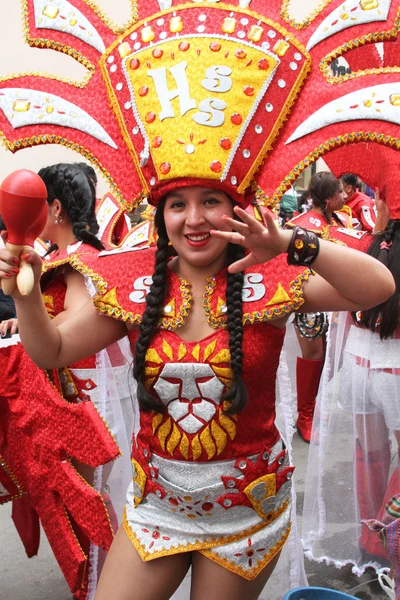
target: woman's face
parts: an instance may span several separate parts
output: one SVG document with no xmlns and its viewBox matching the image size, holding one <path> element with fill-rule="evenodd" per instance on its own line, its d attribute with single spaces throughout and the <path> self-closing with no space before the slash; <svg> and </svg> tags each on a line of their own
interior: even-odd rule
<svg viewBox="0 0 400 600">
<path fill-rule="evenodd" d="M 339 188 L 337 192 L 330 198 L 327 200 L 329 209 L 332 211 L 337 211 L 342 209 L 347 198 L 347 194 L 344 190 L 341 182 L 339 182 Z"/>
<path fill-rule="evenodd" d="M 232 203 L 230 199 L 224 192 L 202 187 L 195 186 L 178 189 L 167 196 L 164 208 L 164 218 L 167 234 L 180 259 L 192 267 L 202 268 L 225 263 L 227 248 L 227 243 L 223 240 L 211 236 L 210 231 L 214 229 L 225 230 L 230 230 L 222 219 L 222 215 L 234 216 Z"/>
<path fill-rule="evenodd" d="M 348 199 L 352 199 L 350 198 L 355 194 L 356 190 L 352 185 L 348 184 L 347 184 L 342 180 L 341 179 L 341 183 Z"/>
</svg>

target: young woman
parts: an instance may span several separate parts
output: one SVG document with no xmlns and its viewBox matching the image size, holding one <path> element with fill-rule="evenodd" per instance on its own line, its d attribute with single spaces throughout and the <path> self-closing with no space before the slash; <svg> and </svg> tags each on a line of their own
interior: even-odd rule
<svg viewBox="0 0 400 600">
<path fill-rule="evenodd" d="M 347 197 L 346 205 L 350 208 L 353 220 L 358 224 L 359 228 L 370 232 L 374 230 L 376 222 L 376 209 L 375 202 L 367 195 L 362 192 L 363 184 L 357 175 L 353 173 L 346 173 L 341 176 L 342 185 Z"/>
<path fill-rule="evenodd" d="M 90 300 L 84 277 L 74 268 L 72 259 L 76 250 L 95 256 L 104 248 L 103 244 L 96 236 L 99 229 L 95 214 L 95 189 L 97 177 L 93 168 L 84 163 L 59 163 L 39 170 L 39 174 L 47 187 L 48 219 L 40 238 L 53 242 L 47 257 L 42 263 L 43 271 L 40 281 L 40 289 L 47 312 L 55 326 L 64 322 Z M 121 447 L 125 446 L 124 455 L 129 453 L 132 420 L 131 411 L 131 401 L 128 386 L 128 364 L 116 345 L 110 348 L 102 360 L 107 362 L 108 383 L 111 378 L 118 387 L 119 395 L 112 395 L 114 406 L 105 395 L 105 383 L 96 368 L 99 359 L 94 355 L 59 367 L 48 371 L 49 378 L 65 400 L 74 403 L 91 400 L 107 424 L 103 429 L 106 436 L 111 432 Z M 122 515 L 122 493 L 119 497 L 114 481 L 125 477 L 123 488 L 129 483 L 129 461 L 125 462 L 120 459 L 96 470 L 73 459 L 73 465 L 88 484 L 95 487 L 107 505 L 109 519 L 115 531 L 118 527 L 117 510 L 120 520 Z M 98 562 L 98 549 L 90 545 L 90 540 L 75 523 L 71 520 L 83 552 L 90 557 L 90 565 L 84 570 L 77 597 L 84 593 L 91 578 L 96 578 Z M 14 334 L 19 326 L 17 318 L 1 322 L 0 327 L 2 337 L 9 330 Z M 25 509 L 18 501 L 13 512 Z M 18 267 L 13 265 L 14 273 L 18 271 Z"/>
<path fill-rule="evenodd" d="M 399 261 L 400 239 L 400 219 L 391 219 L 384 231 L 372 240 L 368 253 L 390 269 L 396 283 L 396 290 L 386 301 L 368 310 L 363 310 L 351 315 L 337 315 L 328 342 L 328 367 L 323 375 L 321 392 L 318 398 L 318 418 L 315 423 L 318 445 L 311 444 L 306 487 L 304 513 L 304 535 L 309 558 L 322 558 L 339 566 L 349 563 L 354 564 L 354 571 L 361 575 L 369 565 L 377 569 L 388 565 L 388 556 L 376 528 L 373 532 L 359 522 L 368 519 L 385 523 L 385 508 L 390 499 L 400 492 L 399 448 L 400 438 L 399 382 L 400 364 L 399 290 L 400 282 Z M 341 476 L 338 485 L 332 485 L 333 481 L 340 469 Z M 392 545 L 393 537 L 387 540 Z M 341 526 L 345 520 L 346 528 Z"/>
<path fill-rule="evenodd" d="M 24 254 L 33 267 L 37 283 L 29 299 L 15 294 L 21 338 L 29 354 L 43 368 L 52 368 L 80 360 L 124 336 L 128 329 L 134 353 L 141 426 L 132 446 L 133 481 L 129 487 L 123 527 L 118 531 L 102 572 L 95 600 L 170 598 L 192 565 L 191 599 L 256 599 L 272 572 L 290 529 L 290 483 L 292 468 L 288 464 L 285 447 L 275 426 L 275 381 L 287 315 L 301 307 L 302 311 L 364 309 L 385 301 L 394 291 L 393 277 L 381 263 L 361 253 L 322 241 L 300 229 L 293 231 L 279 230 L 267 212 L 264 225 L 233 203 L 226 192 L 197 185 L 187 186 L 182 178 L 159 202 L 156 214 L 158 248 L 103 256 L 76 254 L 76 260 L 98 286 L 94 306 L 90 301 L 69 319 L 57 326 L 49 320 L 39 291 L 40 260 L 31 249 Z M 13 258 L 6 250 L 0 251 L 0 279 L 13 271 Z M 315 277 L 301 263 L 314 265 Z M 294 267 L 286 264 L 288 252 Z"/>
</svg>

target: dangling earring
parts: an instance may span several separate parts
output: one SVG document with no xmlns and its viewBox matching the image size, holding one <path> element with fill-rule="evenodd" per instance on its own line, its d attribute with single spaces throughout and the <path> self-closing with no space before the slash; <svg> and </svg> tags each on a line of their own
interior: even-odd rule
<svg viewBox="0 0 400 600">
<path fill-rule="evenodd" d="M 56 225 L 62 222 L 62 220 L 63 220 L 61 215 L 58 217 L 56 217 L 55 222 Z"/>
</svg>

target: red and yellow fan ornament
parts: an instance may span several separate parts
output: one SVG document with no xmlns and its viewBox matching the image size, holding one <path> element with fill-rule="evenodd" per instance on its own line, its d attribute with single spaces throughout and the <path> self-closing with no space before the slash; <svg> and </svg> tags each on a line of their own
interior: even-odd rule
<svg viewBox="0 0 400 600">
<path fill-rule="evenodd" d="M 363 144 L 376 147 L 386 157 L 386 149 L 399 150 L 400 99 L 398 55 L 399 0 L 324 1 L 302 23 L 290 18 L 288 1 L 238 0 L 234 2 L 178 2 L 171 0 L 131 1 L 131 19 L 125 28 L 113 24 L 91 0 L 24 0 L 23 15 L 26 40 L 32 47 L 53 49 L 70 55 L 88 69 L 85 79 L 73 82 L 45 73 L 13 74 L 0 82 L 0 125 L 4 142 L 11 151 L 40 144 L 60 144 L 73 149 L 90 160 L 103 173 L 122 208 L 130 210 L 146 195 L 152 204 L 183 178 L 188 183 L 201 181 L 225 190 L 241 204 L 246 203 L 255 189 L 260 188 L 274 203 L 302 172 L 320 157 L 340 148 L 348 158 L 348 171 L 355 156 L 363 154 Z M 351 64 L 353 55 L 355 71 L 334 77 L 329 65 L 340 56 Z M 383 59 L 374 45 L 383 41 Z"/>
</svg>

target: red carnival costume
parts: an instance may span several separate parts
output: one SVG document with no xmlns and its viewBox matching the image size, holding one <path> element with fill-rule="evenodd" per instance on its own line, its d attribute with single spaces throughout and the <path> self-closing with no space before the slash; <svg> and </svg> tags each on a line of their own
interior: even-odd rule
<svg viewBox="0 0 400 600">
<path fill-rule="evenodd" d="M 114 407 L 106 396 L 110 391 L 109 383 L 107 388 L 100 370 L 96 369 L 98 360 L 95 355 L 65 368 L 52 370 L 46 374 L 36 367 L 19 344 L 0 351 L 0 361 L 5 363 L 0 395 L 4 402 L 1 435 L 3 444 L 0 452 L 4 457 L 8 469 L 22 485 L 22 496 L 4 482 L 5 489 L 10 491 L 12 498 L 6 493 L 4 501 L 13 499 L 13 519 L 29 556 L 37 554 L 39 543 L 39 518 L 47 534 L 51 546 L 74 596 L 80 599 L 86 598 L 88 587 L 96 584 L 99 546 L 107 550 L 118 525 L 117 511 L 121 518 L 122 501 L 121 488 L 127 485 L 127 466 L 120 458 L 113 462 L 119 450 L 116 441 L 127 453 L 132 430 L 132 407 L 128 384 L 129 365 L 117 346 L 108 349 L 108 378 L 112 378 L 118 388 L 118 395 L 113 395 Z M 38 486 L 37 470 L 46 473 L 46 477 L 55 477 L 54 467 L 44 463 L 42 456 L 53 443 L 57 451 L 56 437 L 68 431 L 76 443 L 64 449 L 65 457 L 68 461 L 68 479 L 77 479 L 80 483 L 75 492 L 76 507 L 68 501 L 66 507 L 70 513 L 62 526 L 62 519 L 57 521 L 54 503 L 46 506 L 40 497 L 42 486 Z M 97 249 L 78 241 L 61 253 L 55 253 L 44 262 L 42 281 L 43 299 L 51 319 L 64 311 L 66 288 L 64 277 L 65 268 L 72 267 L 74 254 L 78 249 L 94 256 L 98 254 Z M 66 408 L 76 404 L 87 403 L 93 406 L 88 413 L 96 427 L 95 434 L 87 430 L 85 442 L 94 446 L 87 459 L 81 452 L 79 438 L 84 434 L 77 425 L 73 410 Z M 48 427 L 55 425 L 51 420 L 57 416 L 56 410 L 64 412 L 63 433 L 54 428 L 54 437 L 43 435 L 37 438 L 26 432 L 24 421 L 35 421 L 41 415 L 50 421 Z M 93 479 L 90 486 L 75 470 L 77 466 L 73 461 L 93 466 Z M 84 521 L 77 508 L 85 502 L 90 509 Z M 30 457 L 29 448 L 37 446 L 37 456 Z M 82 407 L 80 415 L 85 416 L 89 409 Z M 95 462 L 91 456 L 106 456 Z M 22 371 L 14 371 L 15 364 L 19 364 Z M 120 432 L 121 421 L 127 432 Z M 116 402 L 122 413 L 118 415 Z M 103 467 L 104 462 L 110 463 Z"/>
<path fill-rule="evenodd" d="M 396 40 L 398 31 L 398 0 L 362 1 L 348 11 L 341 0 L 326 0 L 302 24 L 290 18 L 287 0 L 245 0 L 179 3 L 175 0 L 138 0 L 132 3 L 132 18 L 124 29 L 115 25 L 89 0 L 58 0 L 55 4 L 37 0 L 24 0 L 25 37 L 30 45 L 65 52 L 89 69 L 87 78 L 79 84 L 43 74 L 15 75 L 0 81 L 0 117 L 2 136 L 10 151 L 39 144 L 60 144 L 78 151 L 103 172 L 121 208 L 131 210 L 145 195 L 154 204 L 170 190 L 187 185 L 201 185 L 223 190 L 244 207 L 254 194 L 277 201 L 308 165 L 337 148 L 347 156 L 368 143 L 384 155 L 394 153 L 400 142 L 393 136 L 400 117 L 398 109 L 398 72 L 394 69 L 364 71 L 342 79 L 330 75 L 330 63 L 337 57 L 378 41 Z M 196 344 L 185 343 L 171 330 L 183 323 L 191 304 L 189 286 L 170 275 L 165 315 L 147 353 L 146 379 L 166 405 L 168 415 L 143 414 L 134 450 L 134 480 L 129 490 L 125 527 L 142 556 L 148 558 L 198 547 L 204 554 L 251 580 L 282 545 L 289 529 L 288 476 L 290 472 L 274 422 L 274 379 L 284 334 L 267 322 L 301 306 L 301 272 L 285 266 L 281 257 L 246 274 L 244 293 L 244 378 L 250 392 L 249 406 L 235 418 L 222 415 L 220 400 L 223 389 L 229 385 L 229 354 L 224 326 L 226 305 L 219 274 L 208 284 L 203 306 L 216 332 Z M 97 288 L 96 305 L 108 315 L 139 324 L 152 272 L 152 251 L 114 250 L 95 259 L 78 251 L 73 266 L 90 277 Z M 388 118 L 380 108 L 382 102 L 389 108 Z M 196 524 L 213 523 L 210 531 Z M 259 366 L 263 373 L 261 398 Z M 264 437 L 256 442 L 250 432 Z M 246 301 L 254 303 L 246 314 Z M 249 416 L 254 406 L 255 422 Z"/>
<path fill-rule="evenodd" d="M 129 536 L 144 560 L 179 552 L 197 549 L 213 560 L 248 579 L 253 579 L 281 548 L 290 531 L 290 481 L 294 467 L 289 467 L 286 453 L 275 425 L 275 381 L 285 330 L 270 326 L 270 321 L 290 313 L 302 305 L 302 286 L 309 274 L 307 270 L 287 266 L 283 256 L 266 265 L 255 267 L 246 272 L 243 290 L 244 359 L 243 372 L 250 399 L 248 407 L 238 415 L 228 416 L 223 413 L 229 404 L 220 399 L 232 379 L 226 322 L 225 271 L 208 280 L 203 303 L 208 322 L 217 331 L 199 342 L 185 343 L 174 331 L 185 322 L 191 308 L 190 284 L 168 272 L 168 291 L 159 330 L 153 339 L 146 355 L 146 381 L 166 406 L 166 414 L 141 413 L 140 429 L 135 441 L 132 458 L 134 475 L 129 491 L 124 524 Z M 115 255 L 102 252 L 98 260 L 79 251 L 75 260 L 78 270 L 88 273 L 99 291 L 94 304 L 103 313 L 136 325 L 140 322 L 145 306 L 145 296 L 151 283 L 155 251 L 151 249 L 134 252 L 118 252 L 119 275 L 115 270 Z M 258 374 L 260 364 L 268 364 L 269 370 L 261 380 Z M 133 345 L 137 337 L 136 327 L 129 336 Z"/>
<path fill-rule="evenodd" d="M 353 218 L 357 219 L 361 225 L 361 229 L 368 231 L 373 231 L 376 221 L 376 211 L 375 202 L 368 196 L 362 192 L 356 191 L 351 198 L 346 199 L 346 204 L 351 210 Z"/>
</svg>

